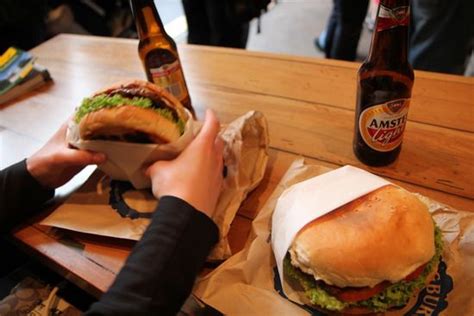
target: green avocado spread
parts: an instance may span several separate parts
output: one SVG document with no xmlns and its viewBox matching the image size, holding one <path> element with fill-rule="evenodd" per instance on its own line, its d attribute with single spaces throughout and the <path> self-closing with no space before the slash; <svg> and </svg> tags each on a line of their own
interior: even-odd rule
<svg viewBox="0 0 474 316">
<path fill-rule="evenodd" d="M 370 309 L 375 312 L 385 311 L 389 308 L 395 306 L 401 306 L 406 305 L 415 291 L 424 287 L 428 276 L 437 265 L 440 259 L 443 247 L 442 234 L 439 228 L 435 225 L 435 254 L 425 267 L 422 273 L 416 278 L 410 281 L 402 280 L 389 286 L 383 291 L 367 300 L 351 303 L 341 301 L 328 293 L 325 290 L 318 286 L 316 281 L 313 276 L 305 273 L 291 264 L 291 260 L 288 253 L 284 260 L 284 273 L 290 280 L 298 282 L 302 287 L 306 296 L 312 304 L 321 306 L 321 307 L 331 311 L 340 311 L 347 307 L 365 307 Z"/>
<path fill-rule="evenodd" d="M 146 108 L 158 112 L 163 117 L 177 124 L 181 135 L 184 131 L 185 123 L 180 119 L 176 120 L 170 110 L 165 108 L 154 108 L 152 99 L 144 97 L 135 97 L 131 98 L 125 97 L 119 94 L 109 95 L 102 94 L 89 98 L 84 98 L 81 104 L 77 110 L 74 119 L 77 124 L 84 116 L 92 112 L 100 110 L 100 109 L 118 107 L 124 105 L 133 105 L 139 107 Z"/>
</svg>

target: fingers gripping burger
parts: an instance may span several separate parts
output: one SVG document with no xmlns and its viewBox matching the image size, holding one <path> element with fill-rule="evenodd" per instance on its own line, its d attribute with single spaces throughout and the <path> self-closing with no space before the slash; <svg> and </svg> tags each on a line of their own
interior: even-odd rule
<svg viewBox="0 0 474 316">
<path fill-rule="evenodd" d="M 113 85 L 96 93 L 91 98 L 85 98 L 76 112 L 74 119 L 78 126 L 81 139 L 88 140 L 113 140 L 140 143 L 156 143 L 160 144 L 174 142 L 183 134 L 188 115 L 181 104 L 176 98 L 166 91 L 149 82 L 138 80 L 134 80 Z"/>
<path fill-rule="evenodd" d="M 429 282 L 436 272 L 442 250 L 442 242 L 440 230 L 435 226 L 426 206 L 416 197 L 403 189 L 390 185 L 381 188 L 349 203 L 330 213 L 306 225 L 295 238 L 284 261 L 284 272 L 291 285 L 303 292 L 303 301 L 316 308 L 330 313 L 363 314 L 386 311 L 392 308 L 403 306 Z"/>
</svg>

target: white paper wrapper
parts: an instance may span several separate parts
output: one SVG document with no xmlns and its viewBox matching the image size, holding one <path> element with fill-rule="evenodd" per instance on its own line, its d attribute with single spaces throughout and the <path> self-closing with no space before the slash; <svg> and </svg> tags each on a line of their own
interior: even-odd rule
<svg viewBox="0 0 474 316">
<path fill-rule="evenodd" d="M 139 144 L 115 141 L 85 140 L 80 139 L 78 125 L 73 121 L 70 122 L 66 138 L 69 143 L 78 148 L 105 153 L 107 156 L 107 162 L 97 167 L 115 180 L 130 181 L 136 189 L 143 189 L 151 186 L 149 178 L 144 175 L 144 169 L 151 163 L 158 160 L 170 160 L 178 156 L 193 139 L 198 132 L 201 125 L 191 120 L 192 116 L 189 111 L 185 109 L 190 119 L 186 122 L 184 134 L 175 142 L 166 144 Z"/>
<path fill-rule="evenodd" d="M 78 191 L 74 193 L 60 206 L 39 224 L 99 235 L 126 239 L 137 240 L 141 237 L 149 222 L 150 213 L 156 208 L 157 202 L 149 190 L 136 190 L 132 188 L 127 188 L 127 184 L 117 182 L 99 172 L 95 172 Z M 250 191 L 254 189 L 261 181 L 265 171 L 268 158 L 268 128 L 264 116 L 259 112 L 251 111 L 232 122 L 220 132 L 225 143 L 224 156 L 227 172 L 222 191 L 219 197 L 216 211 L 213 219 L 219 228 L 220 234 L 220 239 L 207 260 L 221 260 L 229 257 L 231 253 L 227 237 L 232 222 L 242 202 Z M 152 154 L 166 154 L 173 151 L 166 151 L 162 148 L 146 149 L 149 145 L 138 145 L 137 151 L 143 156 L 135 161 L 148 161 Z M 119 156 L 111 166 L 112 172 L 119 172 L 123 170 L 130 170 L 132 175 L 137 172 L 141 167 L 127 168 L 126 163 L 128 158 Z M 136 156 L 132 151 L 134 147 L 124 146 L 116 150 L 126 152 L 125 156 Z M 109 146 L 110 154 L 115 155 L 116 146 Z M 118 164 L 124 164 L 123 168 L 114 168 Z M 124 204 L 133 209 L 129 211 L 123 207 Z M 122 217 L 116 209 L 123 211 Z M 98 146 L 97 142 L 93 144 Z"/>
<path fill-rule="evenodd" d="M 294 162 L 253 222 L 251 232 L 244 249 L 231 257 L 212 272 L 198 281 L 193 292 L 200 299 L 227 315 L 323 315 L 318 312 L 296 304 L 283 295 L 281 283 L 271 243 L 271 231 L 272 217 L 279 198 L 283 192 L 293 185 L 331 171 L 331 169 L 321 166 L 304 164 L 304 160 L 300 159 Z M 442 231 L 445 245 L 438 273 L 428 287 L 409 303 L 404 309 L 387 313 L 387 315 L 474 315 L 474 302 L 472 298 L 474 277 L 474 213 L 456 210 L 423 196 L 417 196 L 427 204 L 435 221 Z"/>
<path fill-rule="evenodd" d="M 346 166 L 299 183 L 292 186 L 283 192 L 278 201 L 273 215 L 272 226 L 272 245 L 281 279 L 283 280 L 283 260 L 296 234 L 308 223 L 364 195 L 390 183 L 383 179 L 363 170 L 350 166 Z M 284 285 L 283 289 L 286 295 L 297 298 L 297 296 L 292 295 L 292 290 Z"/>
</svg>

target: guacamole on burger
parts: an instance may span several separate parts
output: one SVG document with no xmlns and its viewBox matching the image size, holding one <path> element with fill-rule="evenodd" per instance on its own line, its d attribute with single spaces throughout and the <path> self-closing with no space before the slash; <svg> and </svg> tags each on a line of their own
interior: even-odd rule
<svg viewBox="0 0 474 316">
<path fill-rule="evenodd" d="M 97 92 L 91 97 L 85 98 L 77 109 L 74 118 L 79 127 L 79 133 L 82 140 L 102 140 L 123 141 L 141 143 L 156 143 L 160 144 L 174 142 L 183 134 L 185 125 L 189 117 L 180 102 L 173 96 L 165 90 L 149 82 L 138 80 L 134 80 L 116 84 Z"/>
<path fill-rule="evenodd" d="M 396 186 L 387 185 L 341 207 L 307 224 L 296 236 L 284 261 L 284 274 L 289 283 L 301 296 L 305 303 L 325 312 L 349 314 L 362 314 L 383 312 L 395 307 L 402 307 L 431 280 L 436 272 L 441 255 L 443 242 L 440 230 L 436 227 L 426 206 L 416 196 Z"/>
</svg>

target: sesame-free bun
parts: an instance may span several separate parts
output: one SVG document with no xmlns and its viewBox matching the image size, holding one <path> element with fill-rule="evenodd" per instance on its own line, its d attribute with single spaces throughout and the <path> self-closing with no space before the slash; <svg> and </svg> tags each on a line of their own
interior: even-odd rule
<svg viewBox="0 0 474 316">
<path fill-rule="evenodd" d="M 139 107 L 132 104 L 124 104 L 119 106 L 103 108 L 85 115 L 78 124 L 80 138 L 86 140 L 97 139 L 139 142 L 165 143 L 169 143 L 177 140 L 181 135 L 179 126 L 174 122 L 152 109 Z M 180 119 L 185 123 L 188 119 L 188 115 L 179 101 L 172 95 L 165 90 L 149 82 L 138 80 L 131 80 L 118 83 L 96 92 L 93 96 L 119 94 L 125 97 L 143 97 L 151 99 L 154 104 L 160 108 L 168 109 L 176 119 Z"/>
<path fill-rule="evenodd" d="M 291 260 L 293 265 L 321 280 L 328 284 L 340 287 L 356 287 L 373 286 L 384 281 L 395 283 L 403 279 L 423 264 L 427 263 L 435 255 L 434 226 L 432 218 L 426 206 L 415 196 L 403 189 L 392 185 L 388 185 L 359 198 L 308 224 L 297 234 L 290 248 Z"/>
</svg>

